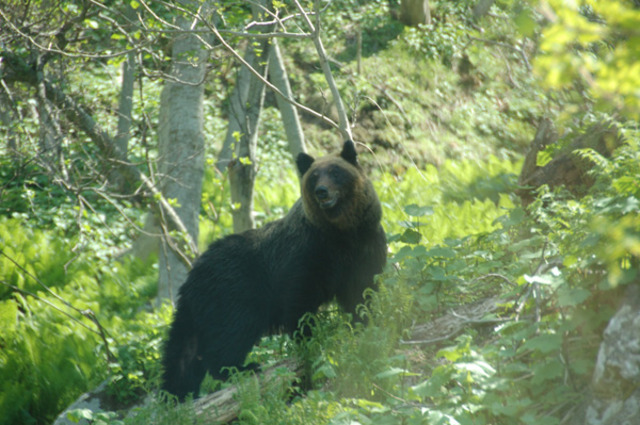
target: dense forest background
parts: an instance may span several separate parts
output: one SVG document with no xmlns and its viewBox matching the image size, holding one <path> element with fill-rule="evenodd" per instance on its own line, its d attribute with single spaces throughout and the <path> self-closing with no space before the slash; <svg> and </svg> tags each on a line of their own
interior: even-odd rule
<svg viewBox="0 0 640 425">
<path fill-rule="evenodd" d="M 98 389 L 109 410 L 74 409 L 63 415 L 70 422 L 97 423 L 396 424 L 635 424 L 640 416 L 640 128 L 640 4 L 637 0 L 291 1 L 184 1 L 6 0 L 0 4 L 0 424 L 49 424 L 84 392 Z M 337 151 L 346 137 L 352 137 L 383 204 L 383 222 L 390 244 L 388 265 L 363 312 L 370 322 L 354 325 L 333 305 L 321 310 L 312 339 L 296 344 L 287 336 L 265 337 L 249 356 L 276 377 L 259 381 L 239 375 L 225 384 L 208 379 L 202 394 L 233 389 L 233 413 L 219 416 L 220 406 L 181 404 L 157 396 L 160 358 L 177 290 L 195 257 L 214 239 L 282 217 L 300 194 L 292 159 L 303 150 L 318 156 Z"/>
</svg>

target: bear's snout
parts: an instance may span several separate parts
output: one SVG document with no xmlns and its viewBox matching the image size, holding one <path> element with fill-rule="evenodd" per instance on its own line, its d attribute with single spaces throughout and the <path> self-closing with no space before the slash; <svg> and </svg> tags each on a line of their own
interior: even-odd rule
<svg viewBox="0 0 640 425">
<path fill-rule="evenodd" d="M 326 200 L 329 196 L 329 191 L 327 187 L 325 186 L 319 186 L 315 189 L 315 193 L 318 200 L 323 201 L 321 200 Z"/>
<path fill-rule="evenodd" d="M 328 187 L 324 185 L 320 185 L 315 188 L 314 193 L 319 205 L 323 209 L 327 209 L 333 207 L 337 203 L 338 199 L 338 191 L 330 191 Z"/>
</svg>

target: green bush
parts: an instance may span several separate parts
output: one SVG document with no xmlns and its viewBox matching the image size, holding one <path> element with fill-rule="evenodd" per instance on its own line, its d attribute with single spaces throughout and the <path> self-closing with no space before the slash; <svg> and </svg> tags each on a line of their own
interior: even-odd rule
<svg viewBox="0 0 640 425">
<path fill-rule="evenodd" d="M 0 281 L 3 285 L 0 302 L 0 416 L 9 423 L 47 423 L 82 392 L 94 386 L 108 375 L 108 366 L 105 343 L 93 322 L 81 314 L 90 310 L 105 329 L 110 349 L 115 351 L 119 361 L 127 361 L 119 345 L 127 343 L 128 348 L 134 338 L 129 334 L 136 333 L 138 341 L 144 341 L 145 350 L 155 347 L 149 343 L 149 323 L 164 324 L 168 319 L 168 313 L 161 316 L 143 309 L 155 291 L 155 274 L 149 264 L 134 262 L 104 266 L 87 253 L 79 255 L 74 253 L 75 240 L 66 240 L 57 233 L 35 230 L 16 219 L 0 219 Z M 135 373 L 139 368 L 129 365 L 121 370 L 123 374 Z M 144 357 L 137 353 L 135 362 L 145 362 Z"/>
</svg>

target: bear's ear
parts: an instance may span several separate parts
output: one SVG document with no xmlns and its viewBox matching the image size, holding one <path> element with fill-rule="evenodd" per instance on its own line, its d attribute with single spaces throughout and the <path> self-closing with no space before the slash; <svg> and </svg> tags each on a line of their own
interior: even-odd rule
<svg viewBox="0 0 640 425">
<path fill-rule="evenodd" d="M 296 160 L 296 164 L 301 177 L 302 176 L 308 171 L 314 161 L 314 158 L 309 155 L 305 153 L 299 153 Z"/>
<path fill-rule="evenodd" d="M 344 143 L 340 156 L 345 160 L 353 165 L 358 165 L 357 159 L 357 155 L 353 141 L 347 139 Z"/>
</svg>

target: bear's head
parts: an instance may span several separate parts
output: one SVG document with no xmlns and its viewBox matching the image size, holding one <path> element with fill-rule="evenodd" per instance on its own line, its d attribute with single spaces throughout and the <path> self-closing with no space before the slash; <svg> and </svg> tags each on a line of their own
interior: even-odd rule
<svg viewBox="0 0 640 425">
<path fill-rule="evenodd" d="M 312 224 L 322 227 L 332 227 L 342 230 L 354 230 L 363 226 L 374 226 L 379 223 L 381 216 L 381 207 L 374 189 L 371 183 L 358 163 L 354 143 L 349 140 L 344 143 L 341 154 L 316 159 L 304 153 L 299 154 L 296 161 L 298 169 L 302 178 L 301 184 L 302 200 L 306 216 Z"/>
</svg>

